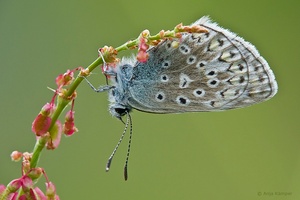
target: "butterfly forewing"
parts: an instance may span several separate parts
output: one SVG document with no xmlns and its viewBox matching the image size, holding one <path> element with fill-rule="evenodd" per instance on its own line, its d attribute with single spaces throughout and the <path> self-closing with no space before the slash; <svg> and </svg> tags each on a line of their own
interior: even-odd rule
<svg viewBox="0 0 300 200">
<path fill-rule="evenodd" d="M 255 47 L 234 34 L 220 27 L 216 23 L 211 23 L 207 17 L 204 17 L 193 24 L 201 25 L 208 29 L 208 33 L 185 33 L 181 39 L 167 40 L 149 50 L 149 60 L 145 63 L 137 63 L 133 69 L 129 90 L 130 94 L 129 103 L 132 107 L 142 111 L 162 113 L 185 112 L 212 111 L 231 109 L 248 106 L 260 102 L 264 101 L 274 96 L 277 91 L 277 85 L 273 73 L 270 69 L 268 64 L 259 54 Z"/>
</svg>

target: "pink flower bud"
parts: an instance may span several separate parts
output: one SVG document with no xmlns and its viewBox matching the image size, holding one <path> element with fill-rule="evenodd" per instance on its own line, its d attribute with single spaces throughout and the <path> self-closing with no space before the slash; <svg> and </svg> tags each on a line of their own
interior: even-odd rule
<svg viewBox="0 0 300 200">
<path fill-rule="evenodd" d="M 147 43 L 147 39 L 142 37 L 140 39 L 139 47 L 139 51 L 147 51 L 149 49 L 149 45 Z"/>
<path fill-rule="evenodd" d="M 49 196 L 51 198 L 55 197 L 56 193 L 56 189 L 54 184 L 52 182 L 48 182 L 47 184 L 46 182 L 46 195 L 49 199 Z"/>
<path fill-rule="evenodd" d="M 35 180 L 39 178 L 43 173 L 43 169 L 39 167 L 37 168 L 32 168 L 28 174 L 27 173 L 28 177 L 29 177 L 33 180 Z"/>
<path fill-rule="evenodd" d="M 61 138 L 62 130 L 62 126 L 59 120 L 58 119 L 52 128 L 50 132 L 50 138 L 46 145 L 47 149 L 56 149 L 58 146 L 60 142 Z"/>
<path fill-rule="evenodd" d="M 33 188 L 30 189 L 29 194 L 30 198 L 34 200 L 47 200 L 47 198 L 41 190 L 37 187 L 33 189 Z"/>
<path fill-rule="evenodd" d="M 34 187 L 33 186 L 33 181 L 26 175 L 25 175 L 21 178 L 21 182 L 23 191 L 28 192 L 29 192 L 30 188 Z"/>
<path fill-rule="evenodd" d="M 51 121 L 51 117 L 50 117 L 53 112 L 55 108 L 54 104 L 48 103 L 46 103 L 43 107 L 38 115 L 34 120 L 32 124 L 32 130 L 37 136 L 41 136 L 45 134 L 48 130 L 50 126 L 52 119 Z"/>
<path fill-rule="evenodd" d="M 100 57 L 101 55 L 106 59 L 104 60 L 108 63 L 116 63 L 120 60 L 116 57 L 118 53 L 118 51 L 111 46 L 110 47 L 106 46 L 103 47 L 98 50 L 99 54 Z"/>
<path fill-rule="evenodd" d="M 22 200 L 21 197 L 19 199 L 18 196 L 19 195 L 18 192 L 14 192 L 16 193 L 11 193 L 10 196 L 9 194 L 7 199 L 10 200 Z"/>
<path fill-rule="evenodd" d="M 1 184 L 0 187 L 0 196 L 6 188 L 6 186 Z"/>
<path fill-rule="evenodd" d="M 67 70 L 67 72 L 63 74 L 61 74 L 58 76 L 57 76 L 56 80 L 55 80 L 58 87 L 59 88 L 64 87 L 62 86 L 68 85 L 73 81 L 74 77 L 74 71 L 72 70 Z"/>
<path fill-rule="evenodd" d="M 28 172 L 31 168 L 30 167 L 30 162 L 32 157 L 32 153 L 24 152 L 23 155 L 23 163 L 22 161 L 23 170 L 24 172 Z"/>
<path fill-rule="evenodd" d="M 163 30 L 162 29 L 159 33 L 161 39 L 163 39 L 165 35 L 165 31 Z"/>
<path fill-rule="evenodd" d="M 22 195 L 17 199 L 15 200 L 28 200 L 27 196 L 24 194 Z"/>
<path fill-rule="evenodd" d="M 180 33 L 176 33 L 175 36 L 177 38 L 182 38 L 182 34 Z"/>
<path fill-rule="evenodd" d="M 80 68 L 80 76 L 85 76 L 85 77 L 90 75 L 90 73 L 89 69 Z"/>
<path fill-rule="evenodd" d="M 55 106 L 52 102 L 50 103 L 46 103 L 42 108 L 40 112 L 42 114 L 46 116 L 51 116 L 54 110 L 55 110 Z"/>
<path fill-rule="evenodd" d="M 43 192 L 37 187 L 33 189 L 32 189 L 31 193 L 33 193 L 34 194 L 36 199 L 43 200 L 47 200 L 47 198 Z"/>
<path fill-rule="evenodd" d="M 67 112 L 65 118 L 65 122 L 63 127 L 63 131 L 65 135 L 70 136 L 74 133 L 78 131 L 79 130 L 75 127 L 74 118 L 74 113 L 76 112 L 71 110 Z"/>
<path fill-rule="evenodd" d="M 8 184 L 7 189 L 11 192 L 15 192 L 21 187 L 22 183 L 21 179 L 15 179 L 13 180 Z"/>
<path fill-rule="evenodd" d="M 137 55 L 137 59 L 138 61 L 144 63 L 145 61 L 146 63 L 149 57 L 149 54 L 143 51 L 139 51 Z"/>
<path fill-rule="evenodd" d="M 147 42 L 147 39 L 143 37 L 140 37 L 139 50 L 138 48 L 137 60 L 140 62 L 146 62 L 148 60 L 149 56 L 147 52 L 148 48 L 149 50 L 149 45 L 145 42 Z"/>
<path fill-rule="evenodd" d="M 10 156 L 11 156 L 12 161 L 16 161 L 16 162 L 20 160 L 21 159 L 23 154 L 22 153 L 17 151 L 13 151 Z"/>
<path fill-rule="evenodd" d="M 37 116 L 32 124 L 32 130 L 37 136 L 41 136 L 46 133 L 50 126 L 51 122 L 51 118 L 47 116 L 41 115 L 43 114 L 38 114 L 38 116 Z"/>
<path fill-rule="evenodd" d="M 32 153 L 26 152 L 24 152 L 23 155 L 24 160 L 31 160 L 32 156 Z"/>
<path fill-rule="evenodd" d="M 144 38 L 149 37 L 150 33 L 150 31 L 146 29 L 147 30 L 142 31 L 141 36 Z"/>
</svg>

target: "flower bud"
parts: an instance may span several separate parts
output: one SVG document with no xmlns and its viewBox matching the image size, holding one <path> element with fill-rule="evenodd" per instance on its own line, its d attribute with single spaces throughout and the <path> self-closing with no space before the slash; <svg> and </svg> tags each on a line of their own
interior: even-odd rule
<svg viewBox="0 0 300 200">
<path fill-rule="evenodd" d="M 37 136 L 41 136 L 47 132 L 51 124 L 51 122 L 52 120 L 50 116 L 51 116 L 55 108 L 54 104 L 48 103 L 46 103 L 43 107 L 38 115 L 35 119 L 32 124 L 32 130 Z"/>
<path fill-rule="evenodd" d="M 17 151 L 13 151 L 10 156 L 11 156 L 12 161 L 17 161 L 15 162 L 20 161 L 21 157 L 22 159 L 23 154 L 22 153 Z"/>
<path fill-rule="evenodd" d="M 74 118 L 74 114 L 75 112 L 71 110 L 67 112 L 65 118 L 65 122 L 63 127 L 63 131 L 65 135 L 70 136 L 74 133 L 78 131 L 79 130 L 75 127 Z"/>
<path fill-rule="evenodd" d="M 11 192 L 15 192 L 21 187 L 22 183 L 23 182 L 19 179 L 15 179 L 13 180 L 8 184 L 7 189 Z"/>
<path fill-rule="evenodd" d="M 30 193 L 33 197 L 34 194 L 35 199 L 46 200 L 47 200 L 47 198 L 43 192 L 37 187 L 33 189 L 30 191 Z"/>
<path fill-rule="evenodd" d="M 137 59 L 138 61 L 143 63 L 147 62 L 148 58 L 149 58 L 149 54 L 143 51 L 139 51 L 137 55 Z"/>
<path fill-rule="evenodd" d="M 28 174 L 27 173 L 28 177 L 29 177 L 33 180 L 35 180 L 39 178 L 40 178 L 40 177 L 43 173 L 43 169 L 39 167 L 37 168 L 32 168 Z"/>
<path fill-rule="evenodd" d="M 0 198 L 1 196 L 2 195 L 6 188 L 6 186 L 1 184 L 0 187 Z"/>
<path fill-rule="evenodd" d="M 58 76 L 57 76 L 56 80 L 55 80 L 58 87 L 59 88 L 64 87 L 62 86 L 68 85 L 73 81 L 74 77 L 74 71 L 72 70 L 67 70 L 67 72 L 63 74 L 61 74 Z"/>
<path fill-rule="evenodd" d="M 56 189 L 53 183 L 52 182 L 48 182 L 47 184 L 46 182 L 46 196 L 51 199 L 52 198 L 53 199 L 55 197 L 56 193 Z"/>
<path fill-rule="evenodd" d="M 33 181 L 26 175 L 25 175 L 21 178 L 21 182 L 23 191 L 28 192 L 29 192 L 30 188 L 34 187 L 33 186 Z"/>
<path fill-rule="evenodd" d="M 50 132 L 50 138 L 47 143 L 46 145 L 47 149 L 56 149 L 60 143 L 62 131 L 62 126 L 59 120 L 57 120 L 55 124 L 53 126 Z"/>
</svg>

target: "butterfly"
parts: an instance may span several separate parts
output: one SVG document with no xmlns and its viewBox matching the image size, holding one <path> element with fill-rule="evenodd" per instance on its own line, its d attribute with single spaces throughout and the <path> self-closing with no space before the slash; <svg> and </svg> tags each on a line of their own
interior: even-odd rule
<svg viewBox="0 0 300 200">
<path fill-rule="evenodd" d="M 173 113 L 196 112 L 219 111 L 245 107 L 265 101 L 273 97 L 277 92 L 278 88 L 275 77 L 266 60 L 262 57 L 254 46 L 235 34 L 213 22 L 206 15 L 191 25 L 199 25 L 207 29 L 208 33 L 183 33 L 181 39 L 167 39 L 152 47 L 148 51 L 149 57 L 146 62 L 138 62 L 135 57 L 129 58 L 124 58 L 113 68 L 106 72 L 110 77 L 112 84 L 95 90 L 99 92 L 108 91 L 110 104 L 108 109 L 112 115 L 120 119 L 125 115 L 128 116 L 125 130 L 107 165 L 108 170 L 113 156 L 123 137 L 130 121 L 131 132 L 132 133 L 131 117 L 129 113 L 134 109 L 144 112 L 153 113 Z M 125 179 L 127 179 L 127 166 L 129 151 L 128 150 L 125 168 Z M 129 148 L 131 141 L 131 134 L 130 135 Z"/>
</svg>

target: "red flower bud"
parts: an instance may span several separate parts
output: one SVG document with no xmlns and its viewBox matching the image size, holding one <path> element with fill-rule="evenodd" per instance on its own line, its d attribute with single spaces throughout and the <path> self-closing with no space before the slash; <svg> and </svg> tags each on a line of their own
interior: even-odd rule
<svg viewBox="0 0 300 200">
<path fill-rule="evenodd" d="M 148 48 L 149 50 L 149 45 L 147 43 L 147 39 L 143 37 L 143 36 L 147 36 L 147 32 L 144 31 L 143 33 L 142 33 L 142 37 L 140 37 L 139 50 L 138 48 L 137 60 L 140 62 L 146 62 L 148 60 L 149 56 L 147 52 Z M 144 33 L 144 35 L 143 34 Z"/>
<path fill-rule="evenodd" d="M 22 200 L 21 196 L 19 199 L 18 196 L 19 195 L 18 192 L 14 192 L 16 193 L 11 193 L 10 196 L 9 194 L 7 199 L 10 200 Z M 22 199 L 24 200 L 24 198 Z"/>
<path fill-rule="evenodd" d="M 13 180 L 8 184 L 7 189 L 11 192 L 15 192 L 21 187 L 22 183 L 21 179 L 15 179 Z"/>
<path fill-rule="evenodd" d="M 49 183 L 46 183 L 46 195 L 48 198 L 49 199 L 55 199 L 53 198 L 57 196 L 56 193 L 56 189 L 55 185 L 51 182 L 47 182 Z"/>
<path fill-rule="evenodd" d="M 47 149 L 56 149 L 58 146 L 60 142 L 61 138 L 62 130 L 62 126 L 59 120 L 58 119 L 52 128 L 50 132 L 50 138 L 46 145 Z"/>
<path fill-rule="evenodd" d="M 146 63 L 149 57 L 149 54 L 143 51 L 139 51 L 137 55 L 137 59 L 138 61 L 144 63 L 145 61 Z"/>
<path fill-rule="evenodd" d="M 34 120 L 32 124 L 32 130 L 37 136 L 41 136 L 45 134 L 48 130 L 50 126 L 52 119 L 51 121 L 51 117 L 50 117 L 53 112 L 55 108 L 54 104 L 48 103 L 46 103 L 43 107 L 38 115 Z"/>
<path fill-rule="evenodd" d="M 21 182 L 23 191 L 28 192 L 29 192 L 30 188 L 34 187 L 33 186 L 33 181 L 26 175 L 25 175 L 21 178 Z"/>
<path fill-rule="evenodd" d="M 15 200 L 28 200 L 27 196 L 24 194 L 22 195 L 17 199 Z"/>
<path fill-rule="evenodd" d="M 31 193 L 34 194 L 36 199 L 45 200 L 47 200 L 47 198 L 43 192 L 37 187 L 33 189 L 32 189 Z"/>
<path fill-rule="evenodd" d="M 2 193 L 6 188 L 6 186 L 1 184 L 0 187 L 0 194 L 2 194 Z"/>
<path fill-rule="evenodd" d="M 43 169 L 39 167 L 37 168 L 32 168 L 28 174 L 27 173 L 28 177 L 30 177 L 33 181 L 39 178 L 43 173 Z"/>
<path fill-rule="evenodd" d="M 56 80 L 55 80 L 58 87 L 59 88 L 64 87 L 62 86 L 68 85 L 73 81 L 74 77 L 74 71 L 72 70 L 67 70 L 67 72 L 63 74 L 61 74 L 58 76 L 57 76 Z"/>
<path fill-rule="evenodd" d="M 65 118 L 65 122 L 63 127 L 63 131 L 65 135 L 70 136 L 79 130 L 75 127 L 74 118 L 74 114 L 75 112 L 71 110 L 67 112 Z"/>
</svg>

